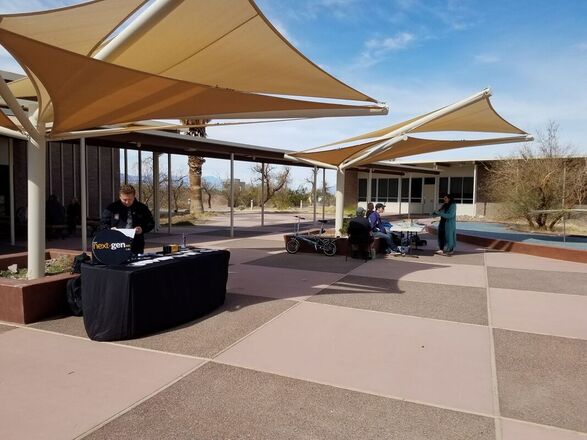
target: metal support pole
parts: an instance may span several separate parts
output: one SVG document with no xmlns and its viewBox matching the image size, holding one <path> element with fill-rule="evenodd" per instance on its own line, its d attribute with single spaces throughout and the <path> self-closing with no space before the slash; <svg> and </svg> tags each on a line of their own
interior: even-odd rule
<svg viewBox="0 0 587 440">
<path fill-rule="evenodd" d="M 343 225 L 344 209 L 344 193 L 345 175 L 344 170 L 337 169 L 337 174 L 336 183 L 335 206 L 335 236 L 340 236 Z"/>
<path fill-rule="evenodd" d="M 46 151 L 45 128 L 43 123 L 38 124 L 38 136 L 37 140 L 31 137 L 28 141 L 27 146 L 28 201 L 27 213 L 28 215 L 27 227 L 28 231 L 28 236 L 27 279 L 34 279 L 43 277 L 45 273 L 45 222 L 46 164 Z"/>
<path fill-rule="evenodd" d="M 159 169 L 159 153 L 153 152 L 153 175 L 152 179 L 153 195 L 153 205 L 155 225 L 155 231 L 158 231 L 160 228 L 160 208 L 159 185 L 159 180 L 160 176 Z"/>
<path fill-rule="evenodd" d="M 168 195 L 167 193 L 168 199 L 168 234 L 171 234 L 172 212 L 171 208 L 172 192 L 172 187 L 171 164 L 171 155 L 172 154 L 168 153 L 167 169 L 167 175 Z"/>
<path fill-rule="evenodd" d="M 124 152 L 124 183 L 125 185 L 128 184 L 128 151 L 125 147 Z"/>
<path fill-rule="evenodd" d="M 412 202 L 411 191 L 412 193 L 412 176 L 413 175 L 409 174 L 409 178 L 408 185 L 409 185 L 408 192 L 408 210 L 407 215 L 408 213 L 408 219 L 410 219 L 410 215 Z"/>
<path fill-rule="evenodd" d="M 9 206 L 10 220 L 10 229 L 11 245 L 14 246 L 15 244 L 15 206 L 14 175 L 14 139 L 9 137 L 8 140 L 9 167 L 9 192 L 10 202 Z"/>
<path fill-rule="evenodd" d="M 370 167 L 367 182 L 366 197 L 366 201 L 368 202 L 372 202 L 372 170 Z"/>
<path fill-rule="evenodd" d="M 234 237 L 234 153 L 231 153 L 230 156 L 230 238 Z"/>
<path fill-rule="evenodd" d="M 566 243 L 566 213 L 565 209 L 566 187 L 566 163 L 563 163 L 563 185 L 562 198 L 563 220 L 563 242 Z"/>
<path fill-rule="evenodd" d="M 261 182 L 261 226 L 264 226 L 264 207 L 265 187 L 265 177 L 264 179 L 265 173 L 265 163 L 262 163 Z"/>
<path fill-rule="evenodd" d="M 326 196 L 326 168 L 323 168 L 323 176 L 322 180 L 323 184 L 323 192 L 322 211 L 322 220 L 325 220 L 325 216 Z"/>
<path fill-rule="evenodd" d="M 80 184 L 81 206 L 81 225 L 82 247 L 82 251 L 86 251 L 88 247 L 87 246 L 87 189 L 86 166 L 86 145 L 85 138 L 80 138 Z"/>
<path fill-rule="evenodd" d="M 398 187 L 398 191 L 399 195 L 398 200 L 399 201 L 398 210 L 399 215 L 401 216 L 402 210 L 402 182 L 403 180 L 401 176 L 399 178 Z"/>
<path fill-rule="evenodd" d="M 473 184 L 473 202 L 472 200 L 473 206 L 473 216 L 476 217 L 477 215 L 477 189 L 478 169 L 478 165 L 476 164 L 474 165 Z"/>
<path fill-rule="evenodd" d="M 317 166 L 314 166 L 313 173 L 312 197 L 313 207 L 313 223 L 317 223 L 317 176 L 318 170 Z"/>
<path fill-rule="evenodd" d="M 138 170 L 138 197 L 140 201 L 142 197 L 142 156 L 141 145 L 142 144 L 138 143 L 138 149 L 139 147 L 138 154 L 138 162 L 137 166 Z"/>
</svg>

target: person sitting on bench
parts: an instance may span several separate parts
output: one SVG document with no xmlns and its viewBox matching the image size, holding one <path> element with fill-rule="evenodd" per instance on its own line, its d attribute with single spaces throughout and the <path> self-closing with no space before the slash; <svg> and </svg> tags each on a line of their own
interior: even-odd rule
<svg viewBox="0 0 587 440">
<path fill-rule="evenodd" d="M 382 224 L 381 215 L 385 210 L 385 206 L 381 203 L 377 203 L 375 206 L 375 210 L 370 214 L 368 220 L 370 224 L 373 235 L 375 237 L 381 238 L 385 242 L 386 246 L 385 253 L 397 255 L 401 254 L 397 248 L 394 244 L 391 236 L 385 232 L 385 230 Z"/>
</svg>

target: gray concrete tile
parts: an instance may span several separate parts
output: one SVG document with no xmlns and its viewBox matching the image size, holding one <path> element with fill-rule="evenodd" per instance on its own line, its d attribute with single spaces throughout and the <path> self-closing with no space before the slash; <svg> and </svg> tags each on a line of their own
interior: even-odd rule
<svg viewBox="0 0 587 440">
<path fill-rule="evenodd" d="M 281 249 L 285 251 L 285 245 L 283 241 L 274 240 L 258 239 L 246 239 L 242 240 L 234 240 L 228 241 L 222 244 L 228 249 L 240 249 L 245 248 L 249 249 L 272 250 L 272 251 Z"/>
<path fill-rule="evenodd" d="M 208 363 L 165 390 L 85 438 L 90 440 L 140 438 L 144 440 L 169 438 L 178 439 L 318 439 L 323 440 L 366 439 L 410 439 L 493 440 L 495 435 L 493 419 L 351 391 L 256 371 L 212 363 Z"/>
<path fill-rule="evenodd" d="M 583 432 L 587 432 L 587 419 L 585 409 L 587 405 L 587 381 L 584 376 L 587 369 L 587 341 L 583 340 L 549 336 L 495 329 L 494 334 L 501 416 Z"/>
<path fill-rule="evenodd" d="M 141 347 L 161 351 L 210 358 L 274 317 L 291 307 L 296 302 L 287 300 L 275 300 L 247 295 L 227 294 L 225 304 L 214 312 L 195 321 L 168 330 L 160 333 L 137 339 L 119 342 L 120 344 Z"/>
<path fill-rule="evenodd" d="M 488 267 L 487 272 L 489 287 L 511 289 L 579 295 L 587 295 L 587 273 L 565 272 L 559 272 L 540 270 L 531 270 Z"/>
<path fill-rule="evenodd" d="M 329 257 L 322 254 L 314 253 L 303 253 L 301 252 L 293 255 L 285 253 L 274 255 L 245 263 L 246 264 L 262 266 L 287 268 L 322 272 L 341 273 L 347 273 L 363 264 L 364 260 L 353 259 L 349 258 L 346 262 L 344 256 L 337 256 Z"/>
<path fill-rule="evenodd" d="M 486 290 L 481 288 L 435 284 L 397 280 L 389 280 L 349 275 L 336 282 L 309 299 L 309 301 L 340 306 L 394 313 L 482 325 L 488 325 Z"/>
<path fill-rule="evenodd" d="M 65 316 L 47 320 L 28 325 L 31 327 L 58 333 L 88 338 L 84 325 L 82 317 L 72 316 Z"/>
<path fill-rule="evenodd" d="M 0 324 L 0 333 L 12 330 L 18 328 L 18 327 L 11 326 L 2 324 Z"/>
<path fill-rule="evenodd" d="M 444 256 L 435 254 L 435 249 L 426 248 L 421 250 L 413 250 L 411 255 L 418 257 L 418 261 L 439 264 L 458 264 L 475 265 L 480 266 L 484 265 L 484 252 L 477 250 L 473 251 L 457 249 L 453 255 Z"/>
<path fill-rule="evenodd" d="M 24 328 L 20 328 L 0 335 L 0 439 L 34 440 L 55 439 L 73 439 L 104 422 L 137 402 L 147 397 L 201 365 L 203 361 L 199 359 L 133 349 Z"/>
</svg>

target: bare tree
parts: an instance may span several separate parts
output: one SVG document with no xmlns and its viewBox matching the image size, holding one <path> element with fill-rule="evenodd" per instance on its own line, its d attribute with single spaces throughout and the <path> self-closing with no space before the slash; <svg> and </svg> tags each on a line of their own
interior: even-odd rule
<svg viewBox="0 0 587 440">
<path fill-rule="evenodd" d="M 179 202 L 189 191 L 189 189 L 185 182 L 186 176 L 181 176 L 172 180 L 172 194 L 174 205 L 175 212 L 178 212 L 179 208 Z"/>
<path fill-rule="evenodd" d="M 214 194 L 218 193 L 220 188 L 219 187 L 216 182 L 210 179 L 202 179 L 201 185 L 202 189 L 206 194 L 207 198 L 208 209 L 212 209 L 211 201 Z"/>
<path fill-rule="evenodd" d="M 285 167 L 280 171 L 274 166 L 267 164 L 256 164 L 250 169 L 254 172 L 258 174 L 258 176 L 254 178 L 255 181 L 264 182 L 265 187 L 265 191 L 263 199 L 263 203 L 267 203 L 275 194 L 277 192 L 286 187 L 289 182 L 290 169 L 289 167 Z"/>
<path fill-rule="evenodd" d="M 587 187 L 587 160 L 583 158 L 572 158 L 570 147 L 561 145 L 559 139 L 559 125 L 552 121 L 547 124 L 546 131 L 537 131 L 536 145 L 524 145 L 519 152 L 519 157 L 505 158 L 495 163 L 488 169 L 489 177 L 485 189 L 490 197 L 503 205 L 506 215 L 511 218 L 524 218 L 532 228 L 553 230 L 554 226 L 562 219 L 564 212 L 538 213 L 533 211 L 569 209 L 583 201 Z"/>
</svg>

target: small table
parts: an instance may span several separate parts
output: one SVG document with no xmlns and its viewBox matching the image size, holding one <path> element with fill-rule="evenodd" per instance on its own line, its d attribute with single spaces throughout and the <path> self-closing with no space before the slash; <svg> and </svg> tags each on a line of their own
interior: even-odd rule
<svg viewBox="0 0 587 440">
<path fill-rule="evenodd" d="M 412 238 L 414 234 L 422 233 L 425 229 L 425 225 L 416 224 L 405 222 L 401 222 L 397 223 L 394 223 L 390 228 L 386 228 L 389 233 L 396 232 L 400 233 L 402 245 L 403 247 L 404 239 L 404 233 L 406 239 L 408 243 L 408 254 L 412 254 L 411 253 L 412 248 L 410 244 L 412 242 Z M 416 242 L 414 249 L 418 251 L 417 242 Z"/>
<path fill-rule="evenodd" d="M 170 328 L 206 315 L 224 303 L 226 291 L 230 253 L 224 250 L 195 250 L 190 252 L 172 255 L 162 260 L 143 265 L 136 263 L 114 266 L 84 264 L 81 271 L 83 315 L 85 328 L 91 340 L 108 341 L 129 339 Z"/>
</svg>

